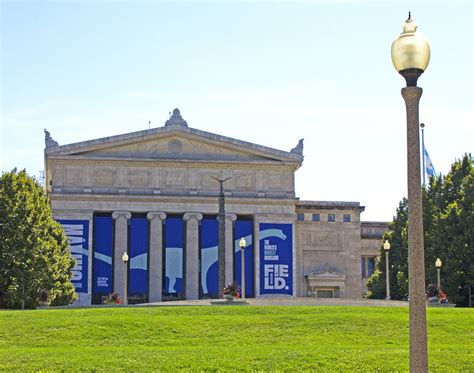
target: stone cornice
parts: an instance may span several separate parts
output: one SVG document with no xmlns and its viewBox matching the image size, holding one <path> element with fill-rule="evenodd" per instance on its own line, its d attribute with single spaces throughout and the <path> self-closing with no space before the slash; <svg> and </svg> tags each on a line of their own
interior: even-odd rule
<svg viewBox="0 0 474 373">
<path fill-rule="evenodd" d="M 163 196 L 159 195 L 153 196 L 143 196 L 138 195 L 134 196 L 128 195 L 80 194 L 73 194 L 51 193 L 47 196 L 53 201 L 88 201 L 92 203 L 97 201 L 144 202 L 175 203 L 179 201 L 181 203 L 192 203 L 215 204 L 217 207 L 216 197 L 175 196 Z M 260 198 L 252 198 L 226 197 L 226 206 L 231 204 L 242 205 L 272 205 L 293 206 L 295 203 L 295 199 L 282 199 Z"/>
<path fill-rule="evenodd" d="M 301 165 L 301 163 L 295 162 L 263 161 L 207 161 L 180 159 L 181 160 L 163 160 L 144 158 L 115 158 L 76 156 L 51 155 L 47 158 L 51 165 L 62 165 L 115 166 L 127 166 L 165 168 L 183 168 L 187 169 L 192 168 L 227 169 L 261 169 L 270 170 L 274 169 L 279 170 L 296 171 Z"/>
<path fill-rule="evenodd" d="M 197 139 L 204 142 L 226 147 L 230 149 L 242 150 L 273 159 L 283 161 L 296 161 L 300 166 L 303 160 L 303 155 L 292 152 L 288 152 L 244 141 L 200 130 L 184 126 L 169 125 L 167 126 L 118 135 L 70 144 L 46 148 L 45 153 L 47 157 L 56 154 L 70 155 L 90 151 L 116 146 L 150 140 L 164 138 L 175 135 Z"/>
</svg>

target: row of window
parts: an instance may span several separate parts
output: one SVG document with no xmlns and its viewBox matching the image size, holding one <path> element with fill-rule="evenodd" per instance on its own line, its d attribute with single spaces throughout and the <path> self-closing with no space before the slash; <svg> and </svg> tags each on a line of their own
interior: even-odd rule
<svg viewBox="0 0 474 373">
<path fill-rule="evenodd" d="M 330 222 L 336 222 L 336 215 L 334 214 L 328 214 L 327 217 L 327 221 Z M 320 222 L 321 220 L 320 214 L 312 214 L 312 221 L 316 222 Z M 349 214 L 343 214 L 343 222 L 351 222 L 351 215 Z M 305 214 L 301 213 L 297 215 L 297 221 L 305 221 Z"/>
</svg>

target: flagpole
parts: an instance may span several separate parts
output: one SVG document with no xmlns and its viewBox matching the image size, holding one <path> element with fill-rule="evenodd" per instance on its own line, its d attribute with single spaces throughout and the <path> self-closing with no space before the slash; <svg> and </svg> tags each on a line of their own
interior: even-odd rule
<svg viewBox="0 0 474 373">
<path fill-rule="evenodd" d="M 422 138 L 422 166 L 423 184 L 422 184 L 424 188 L 425 184 L 425 176 L 426 172 L 425 165 L 425 153 L 424 134 L 424 129 L 425 125 L 424 123 L 420 123 Z"/>
</svg>

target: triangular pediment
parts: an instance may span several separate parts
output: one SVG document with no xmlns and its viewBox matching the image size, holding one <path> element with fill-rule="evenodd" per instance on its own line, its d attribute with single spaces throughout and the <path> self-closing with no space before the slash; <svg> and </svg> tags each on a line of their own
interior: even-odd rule
<svg viewBox="0 0 474 373">
<path fill-rule="evenodd" d="M 108 146 L 92 150 L 86 150 L 75 154 L 78 155 L 96 157 L 119 158 L 156 159 L 209 160 L 267 160 L 270 158 L 235 147 L 229 147 L 221 144 L 205 141 L 187 136 L 180 134 L 171 134 L 167 136 L 117 145 Z"/>
<path fill-rule="evenodd" d="M 242 161 L 246 162 L 261 161 L 298 163 L 300 166 L 303 159 L 303 155 L 292 152 L 287 152 L 218 135 L 179 125 L 172 125 L 148 130 L 61 146 L 57 145 L 45 148 L 47 155 L 116 159 L 192 160 L 201 161 Z"/>
</svg>

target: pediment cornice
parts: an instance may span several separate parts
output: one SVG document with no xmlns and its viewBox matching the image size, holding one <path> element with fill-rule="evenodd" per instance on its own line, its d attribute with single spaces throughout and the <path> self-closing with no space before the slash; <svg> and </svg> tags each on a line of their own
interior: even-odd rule
<svg viewBox="0 0 474 373">
<path fill-rule="evenodd" d="M 84 156 L 88 153 L 95 153 L 109 149 L 119 147 L 129 146 L 146 142 L 161 141 L 166 141 L 167 138 L 174 138 L 197 142 L 230 152 L 235 152 L 266 160 L 273 162 L 288 162 L 292 164 L 301 164 L 303 160 L 302 149 L 302 140 L 297 147 L 288 152 L 228 137 L 196 129 L 180 124 L 175 124 L 172 121 L 165 126 L 151 129 L 75 143 L 64 145 L 53 145 L 49 141 L 50 146 L 47 145 L 45 152 L 46 157 L 51 159 L 55 156 Z M 183 159 L 179 158 L 180 160 L 193 159 L 186 155 Z M 176 159 L 176 157 L 172 157 L 169 159 Z"/>
</svg>

